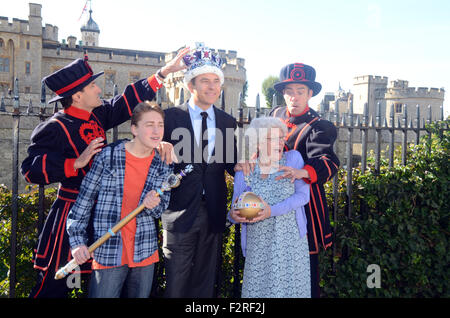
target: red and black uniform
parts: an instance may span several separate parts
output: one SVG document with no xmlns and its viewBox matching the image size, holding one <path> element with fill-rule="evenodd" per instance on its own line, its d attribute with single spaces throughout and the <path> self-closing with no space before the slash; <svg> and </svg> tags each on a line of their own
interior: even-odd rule
<svg viewBox="0 0 450 318">
<path fill-rule="evenodd" d="M 102 137 L 106 140 L 105 132 L 129 119 L 135 106 L 140 102 L 153 99 L 157 90 L 162 86 L 152 75 L 147 79 L 143 79 L 127 86 L 123 94 L 117 96 L 110 100 L 104 100 L 102 105 L 94 109 L 91 113 L 72 106 L 65 109 L 55 114 L 48 120 L 38 125 L 34 130 L 31 137 L 31 144 L 28 149 L 28 157 L 22 162 L 21 171 L 27 182 L 45 185 L 60 182 L 57 198 L 51 208 L 44 224 L 34 256 L 34 267 L 40 271 L 37 285 L 33 288 L 30 297 L 66 297 L 69 289 L 65 279 L 58 281 L 54 280 L 55 271 L 66 263 L 72 258 L 66 228 L 66 221 L 67 215 L 77 197 L 82 180 L 89 170 L 91 163 L 83 168 L 74 170 L 74 162 L 93 140 L 98 137 Z M 91 262 L 81 265 L 81 272 L 87 273 L 91 272 Z"/>
<path fill-rule="evenodd" d="M 318 263 L 318 254 L 320 247 L 325 249 L 332 245 L 332 231 L 324 188 L 324 184 L 331 179 L 338 170 L 340 163 L 333 149 L 333 145 L 337 137 L 337 132 L 335 126 L 330 122 L 321 118 L 315 111 L 307 107 L 303 113 L 295 116 L 290 114 L 286 107 L 278 107 L 271 112 L 271 115 L 282 119 L 288 128 L 288 133 L 285 143 L 285 150 L 296 150 L 300 152 L 305 162 L 304 168 L 308 171 L 311 179 L 304 179 L 310 186 L 310 202 L 305 206 L 305 210 L 307 219 L 307 231 L 310 253 L 312 288 L 312 296 L 317 297 L 319 292 Z"/>
</svg>

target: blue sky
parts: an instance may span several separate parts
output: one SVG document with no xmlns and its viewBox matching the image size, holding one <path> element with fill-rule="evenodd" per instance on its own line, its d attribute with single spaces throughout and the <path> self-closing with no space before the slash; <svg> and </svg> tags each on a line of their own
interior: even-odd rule
<svg viewBox="0 0 450 318">
<path fill-rule="evenodd" d="M 317 72 L 317 80 L 323 84 L 322 92 L 311 100 L 311 106 L 317 105 L 325 92 L 337 90 L 339 83 L 346 90 L 352 90 L 353 77 L 361 75 L 377 75 L 386 76 L 391 80 L 401 79 L 408 80 L 411 87 L 444 87 L 446 91 L 445 111 L 450 114 L 450 1 L 442 0 L 419 1 L 413 0 L 386 1 L 382 0 L 346 1 L 229 0 L 225 1 L 204 0 L 186 1 L 177 0 L 165 1 L 133 0 L 124 1 L 112 0 L 92 0 L 93 17 L 100 27 L 100 46 L 155 51 L 172 51 L 183 45 L 199 41 L 212 48 L 234 50 L 245 60 L 249 89 L 247 104 L 252 105 L 261 89 L 261 83 L 268 75 L 277 75 L 284 64 L 299 62 L 314 66 Z M 35 0 L 31 2 L 42 3 L 43 23 L 58 25 L 60 41 L 70 35 L 81 37 L 79 29 L 87 14 L 78 22 L 85 0 Z M 0 15 L 12 18 L 28 19 L 28 0 L 0 1 L 8 6 L 2 5 Z"/>
</svg>

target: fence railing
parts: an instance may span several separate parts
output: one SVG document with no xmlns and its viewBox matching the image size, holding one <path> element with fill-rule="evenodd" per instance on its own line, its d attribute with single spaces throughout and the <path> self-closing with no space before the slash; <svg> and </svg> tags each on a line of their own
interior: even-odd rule
<svg viewBox="0 0 450 318">
<path fill-rule="evenodd" d="M 403 107 L 403 114 L 395 122 L 394 107 L 391 107 L 388 125 L 387 117 L 382 116 L 380 103 L 376 104 L 376 113 L 375 118 L 368 115 L 369 105 L 365 104 L 363 114 L 353 114 L 353 102 L 349 102 L 349 113 L 342 115 L 336 112 L 320 113 L 321 117 L 334 123 L 338 131 L 339 136 L 346 136 L 345 145 L 345 168 L 347 173 L 346 186 L 347 207 L 346 216 L 350 217 L 352 213 L 351 199 L 352 191 L 353 145 L 356 131 L 361 131 L 361 169 L 362 173 L 366 172 L 368 149 L 369 144 L 373 144 L 375 151 L 375 170 L 379 173 L 382 153 L 381 149 L 383 132 L 388 133 L 388 154 L 389 166 L 392 167 L 394 163 L 395 136 L 397 132 L 401 134 L 401 163 L 405 165 L 408 141 L 408 132 L 415 133 L 414 143 L 419 144 L 421 134 L 426 133 L 431 134 L 424 125 L 432 122 L 432 108 L 428 105 L 427 118 L 421 117 L 419 105 L 416 105 L 415 118 L 407 115 L 407 106 Z M 11 244 L 10 268 L 9 275 L 10 297 L 15 298 L 16 272 L 16 254 L 18 220 L 19 148 L 20 122 L 21 117 L 37 117 L 40 121 L 44 121 L 58 111 L 57 102 L 53 108 L 47 108 L 45 87 L 42 83 L 40 102 L 37 113 L 31 101 L 26 105 L 21 107 L 19 97 L 19 80 L 15 78 L 12 102 L 12 112 L 6 109 L 5 97 L 1 97 L 0 114 L 10 115 L 12 119 L 12 171 L 11 236 L 10 240 Z M 240 287 L 239 282 L 239 266 L 240 250 L 239 241 L 240 229 L 239 225 L 235 225 L 235 258 L 233 295 L 238 296 Z M 248 115 L 244 118 L 244 107 L 242 107 L 242 97 L 240 94 L 237 109 L 237 120 L 239 127 L 245 127 L 252 119 L 251 113 L 247 107 Z M 42 230 L 44 219 L 44 185 L 39 185 L 38 233 Z M 338 190 L 338 178 L 337 173 L 332 180 L 333 186 L 333 195 L 332 218 L 336 221 L 338 210 L 337 204 Z M 261 108 L 259 95 L 257 95 L 254 110 L 254 117 L 266 116 L 267 111 Z M 111 132 L 111 138 L 114 142 L 118 137 L 118 130 L 116 126 Z M 374 142 L 369 141 L 369 132 L 375 132 Z M 223 92 L 220 101 L 220 108 L 225 109 Z M 443 108 L 441 105 L 439 119 L 444 120 Z M 180 104 L 184 102 L 184 91 L 180 95 Z M 161 96 L 157 93 L 156 101 L 161 105 Z M 114 95 L 117 95 L 117 85 L 114 85 Z M 272 105 L 277 105 L 275 94 Z M 19 110 L 26 108 L 25 113 Z"/>
</svg>

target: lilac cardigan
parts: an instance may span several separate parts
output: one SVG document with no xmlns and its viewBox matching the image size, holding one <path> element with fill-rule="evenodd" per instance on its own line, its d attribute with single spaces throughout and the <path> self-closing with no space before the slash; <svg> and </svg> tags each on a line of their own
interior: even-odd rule
<svg viewBox="0 0 450 318">
<path fill-rule="evenodd" d="M 304 205 L 308 203 L 310 199 L 310 194 L 309 185 L 302 180 L 295 179 L 294 183 L 295 189 L 295 193 L 291 196 L 280 202 L 272 206 L 271 207 L 271 217 L 275 217 L 289 212 L 296 209 L 296 218 L 300 236 L 301 238 L 305 236 L 307 232 L 306 222 L 307 223 L 304 207 Z M 286 166 L 292 167 L 300 170 L 304 165 L 303 159 L 300 153 L 296 150 L 292 150 L 284 153 L 286 160 Z M 232 202 L 234 202 L 247 187 L 242 170 L 235 173 L 234 182 L 234 188 Z M 247 238 L 246 231 L 246 224 L 242 223 L 241 241 L 241 245 L 244 258 L 246 255 L 246 242 Z M 236 223 L 230 216 L 228 212 L 228 218 L 232 223 Z"/>
</svg>

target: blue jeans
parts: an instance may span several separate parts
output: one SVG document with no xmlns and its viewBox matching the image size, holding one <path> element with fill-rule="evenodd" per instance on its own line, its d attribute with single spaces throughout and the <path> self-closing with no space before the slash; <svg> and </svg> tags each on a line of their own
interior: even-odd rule
<svg viewBox="0 0 450 318">
<path fill-rule="evenodd" d="M 89 292 L 89 298 L 119 298 L 122 292 L 122 288 L 126 298 L 148 298 L 150 294 L 153 280 L 154 264 L 146 266 L 129 268 L 128 265 L 106 269 L 94 270 L 91 276 Z"/>
</svg>

